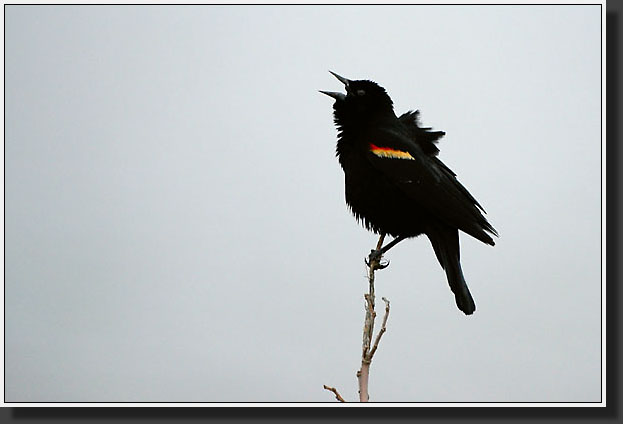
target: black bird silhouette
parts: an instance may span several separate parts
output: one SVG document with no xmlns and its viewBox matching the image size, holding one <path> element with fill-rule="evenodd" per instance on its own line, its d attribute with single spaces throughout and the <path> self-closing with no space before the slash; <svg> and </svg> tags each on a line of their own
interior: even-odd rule
<svg viewBox="0 0 623 424">
<path fill-rule="evenodd" d="M 466 314 L 475 312 L 475 304 L 465 281 L 460 263 L 459 230 L 489 245 L 495 244 L 491 236 L 498 234 L 483 215 L 484 209 L 456 178 L 456 174 L 438 159 L 439 150 L 436 144 L 446 133 L 419 126 L 419 111 L 410 111 L 398 117 L 394 113 L 392 100 L 382 87 L 370 80 L 349 80 L 331 72 L 345 87 L 347 93 L 320 91 L 334 99 L 334 121 L 338 129 L 337 156 L 345 175 L 345 190 L 346 202 L 354 215 L 367 229 L 379 234 L 389 234 L 395 239 L 382 248 L 371 253 L 370 258 L 379 257 L 402 240 L 424 234 L 429 238 L 439 263 L 445 271 L 458 308 Z"/>
</svg>

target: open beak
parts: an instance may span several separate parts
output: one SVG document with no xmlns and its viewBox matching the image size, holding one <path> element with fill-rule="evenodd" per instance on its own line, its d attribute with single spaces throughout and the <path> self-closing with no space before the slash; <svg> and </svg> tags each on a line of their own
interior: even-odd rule
<svg viewBox="0 0 623 424">
<path fill-rule="evenodd" d="M 319 90 L 319 92 L 320 92 L 333 98 L 337 100 L 343 100 L 347 97 L 346 96 L 345 94 L 339 92 L 335 92 Z M 343 83 L 345 87 L 347 92 L 348 92 L 349 88 L 350 80 L 347 79 L 331 71 L 329 71 L 332 75 L 336 77 L 339 81 Z"/>
</svg>

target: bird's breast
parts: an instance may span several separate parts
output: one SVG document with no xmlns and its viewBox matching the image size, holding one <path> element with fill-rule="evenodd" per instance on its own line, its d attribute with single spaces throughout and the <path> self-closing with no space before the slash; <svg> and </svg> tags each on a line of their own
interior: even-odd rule
<svg viewBox="0 0 623 424">
<path fill-rule="evenodd" d="M 386 233 L 394 236 L 401 235 L 415 236 L 422 232 L 418 222 L 418 212 L 411 202 L 406 201 L 405 194 L 381 172 L 375 168 L 364 154 L 345 155 L 341 160 L 345 175 L 345 200 L 355 217 L 369 230 L 379 233 Z"/>
</svg>

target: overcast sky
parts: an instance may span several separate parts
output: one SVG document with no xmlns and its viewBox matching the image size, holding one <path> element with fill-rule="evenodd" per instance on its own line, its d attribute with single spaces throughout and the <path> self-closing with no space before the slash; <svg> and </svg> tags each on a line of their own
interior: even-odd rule
<svg viewBox="0 0 623 424">
<path fill-rule="evenodd" d="M 7 6 L 5 20 L 5 401 L 333 402 L 334 398 L 321 385 L 335 385 L 346 399 L 356 400 L 366 284 L 364 259 L 378 238 L 358 225 L 344 205 L 344 175 L 336 160 L 332 100 L 316 91 L 342 89 L 327 69 L 353 79 L 374 79 L 389 91 L 398 113 L 420 108 L 423 123 L 448 133 L 440 142 L 441 157 L 487 211 L 500 236 L 493 249 L 461 233 L 462 266 L 478 310 L 469 318 L 459 311 L 426 237 L 403 242 L 387 255 L 392 265 L 377 274 L 377 294 L 393 302 L 388 328 L 371 368 L 370 391 L 372 401 L 441 402 L 593 402 L 601 399 L 600 16 L 600 6 Z"/>
</svg>

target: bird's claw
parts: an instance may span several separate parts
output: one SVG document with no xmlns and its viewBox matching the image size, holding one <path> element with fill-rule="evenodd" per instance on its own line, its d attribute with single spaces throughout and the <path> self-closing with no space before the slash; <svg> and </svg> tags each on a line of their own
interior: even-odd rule
<svg viewBox="0 0 623 424">
<path fill-rule="evenodd" d="M 386 268 L 390 265 L 390 261 L 382 259 L 382 251 L 373 249 L 367 259 L 364 259 L 364 261 L 369 268 L 374 261 L 375 269 L 381 270 Z"/>
<path fill-rule="evenodd" d="M 389 266 L 390 262 L 389 260 L 382 260 L 377 264 L 376 269 L 381 270 L 386 268 Z"/>
</svg>

